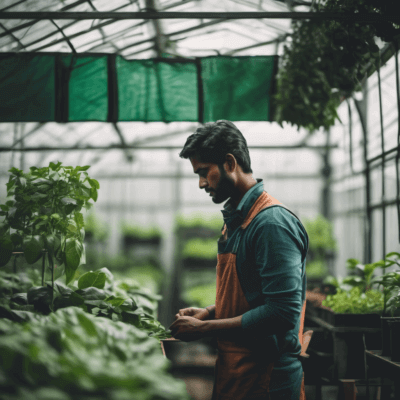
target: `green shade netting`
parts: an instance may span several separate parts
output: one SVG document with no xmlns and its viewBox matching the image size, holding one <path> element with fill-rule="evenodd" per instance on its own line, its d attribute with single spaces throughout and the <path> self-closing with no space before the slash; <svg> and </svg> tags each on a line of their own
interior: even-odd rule
<svg viewBox="0 0 400 400">
<path fill-rule="evenodd" d="M 54 56 L 48 55 L 20 54 L 2 54 L 0 57 L 0 121 L 5 122 L 54 121 L 55 117 L 55 61 Z"/>
<path fill-rule="evenodd" d="M 0 122 L 53 121 L 67 122 L 80 121 L 163 121 L 167 122 L 180 121 L 195 121 L 204 122 L 225 119 L 236 121 L 271 121 L 271 90 L 275 76 L 276 56 L 238 57 L 210 57 L 194 60 L 172 60 L 168 59 L 126 60 L 120 56 L 100 54 L 26 54 L 4 53 L 0 58 Z"/>
<path fill-rule="evenodd" d="M 271 86 L 274 70 L 274 57 L 257 57 L 239 57 L 235 58 L 227 57 L 211 57 L 202 59 L 202 70 L 204 101 L 204 122 L 222 119 L 237 121 L 261 121 L 270 120 L 270 96 Z"/>
<path fill-rule="evenodd" d="M 149 60 L 137 60 L 129 61 L 118 56 L 117 61 L 118 99 L 119 121 L 198 121 L 198 102 L 197 71 L 195 63 L 172 63 Z"/>
<path fill-rule="evenodd" d="M 106 121 L 108 110 L 108 80 L 107 57 L 75 57 L 70 56 L 62 56 L 62 60 L 63 66 L 71 71 L 70 74 L 68 89 L 69 96 L 68 101 L 69 121 Z"/>
</svg>

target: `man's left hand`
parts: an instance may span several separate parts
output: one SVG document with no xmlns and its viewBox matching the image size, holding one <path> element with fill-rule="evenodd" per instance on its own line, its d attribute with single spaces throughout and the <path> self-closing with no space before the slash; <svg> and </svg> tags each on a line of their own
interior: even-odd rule
<svg viewBox="0 0 400 400">
<path fill-rule="evenodd" d="M 187 342 L 191 341 L 198 340 L 203 337 L 202 332 L 205 322 L 196 318 L 188 316 L 179 316 L 170 326 L 171 333 L 174 338 Z"/>
</svg>

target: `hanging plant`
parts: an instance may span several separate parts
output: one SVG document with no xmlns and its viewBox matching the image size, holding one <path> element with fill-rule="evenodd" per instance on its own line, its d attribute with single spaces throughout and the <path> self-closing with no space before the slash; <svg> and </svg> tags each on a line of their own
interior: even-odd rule
<svg viewBox="0 0 400 400">
<path fill-rule="evenodd" d="M 377 64 L 379 57 L 379 49 L 375 42 L 375 38 L 379 37 L 385 41 L 392 41 L 400 35 L 400 28 L 389 22 L 370 25 L 351 21 L 305 20 L 293 20 L 292 25 L 291 44 L 284 47 L 284 52 L 281 58 L 277 79 L 277 93 L 275 97 L 276 106 L 275 119 L 280 125 L 285 121 L 299 128 L 303 127 L 313 132 L 321 128 L 327 129 L 335 124 L 338 117 L 337 108 L 343 99 L 350 96 L 353 92 L 361 90 L 361 83 L 366 73 L 366 65 L 370 62 Z M 395 11 L 390 0 L 349 0 L 345 1 L 331 0 L 323 0 L 313 6 L 313 12 L 374 13 L 388 15 Z"/>
</svg>

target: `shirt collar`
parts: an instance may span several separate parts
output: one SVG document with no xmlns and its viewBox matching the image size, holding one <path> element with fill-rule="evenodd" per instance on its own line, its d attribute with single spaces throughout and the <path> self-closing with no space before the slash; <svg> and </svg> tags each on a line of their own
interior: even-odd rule
<svg viewBox="0 0 400 400">
<path fill-rule="evenodd" d="M 263 179 L 257 179 L 257 184 L 255 185 L 246 192 L 236 209 L 234 207 L 232 203 L 232 198 L 225 203 L 224 209 L 220 211 L 222 212 L 224 219 L 228 226 L 228 231 L 233 220 L 242 222 L 247 215 L 252 206 L 256 200 L 261 194 L 264 190 Z"/>
</svg>

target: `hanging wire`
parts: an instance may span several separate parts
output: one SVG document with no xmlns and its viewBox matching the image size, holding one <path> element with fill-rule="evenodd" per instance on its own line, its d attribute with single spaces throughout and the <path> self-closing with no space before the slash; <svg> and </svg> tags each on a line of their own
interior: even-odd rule
<svg viewBox="0 0 400 400">
<path fill-rule="evenodd" d="M 399 76 L 398 53 L 398 43 L 399 42 L 395 41 L 395 58 L 396 80 L 397 99 L 398 113 L 398 146 L 396 158 L 396 169 L 397 203 L 398 224 L 399 240 L 400 244 L 400 181 L 399 170 L 400 148 L 400 99 Z"/>
<path fill-rule="evenodd" d="M 381 78 L 380 74 L 381 62 L 381 58 L 380 56 L 377 65 L 378 86 L 379 100 L 380 119 L 381 137 L 382 164 L 381 173 L 381 177 L 382 183 L 381 181 L 382 195 L 382 229 L 383 227 L 382 236 L 382 243 L 383 259 L 385 258 L 386 252 L 386 207 L 385 200 L 386 202 L 385 189 L 385 161 L 384 138 L 383 114 L 382 105 L 382 101 Z"/>
</svg>

